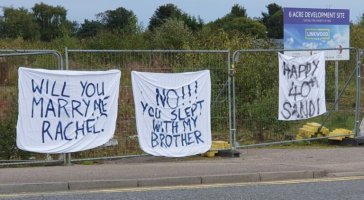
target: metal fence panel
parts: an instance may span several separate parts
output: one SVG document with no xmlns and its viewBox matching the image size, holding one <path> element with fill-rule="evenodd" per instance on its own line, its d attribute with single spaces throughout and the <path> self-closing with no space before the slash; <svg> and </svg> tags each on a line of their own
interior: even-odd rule
<svg viewBox="0 0 364 200">
<path fill-rule="evenodd" d="M 236 128 L 236 136 L 237 147 L 241 148 L 291 142 L 295 139 L 300 127 L 309 122 L 316 122 L 321 124 L 331 131 L 338 128 L 343 128 L 355 131 L 357 123 L 355 112 L 356 110 L 357 84 L 356 77 L 357 49 L 346 49 L 350 51 L 350 60 L 346 61 L 326 61 L 326 106 L 328 112 L 324 115 L 306 120 L 290 121 L 278 121 L 278 97 L 279 85 L 278 62 L 278 52 L 284 52 L 276 49 L 266 50 L 258 50 L 242 50 L 234 52 L 233 59 L 235 69 L 233 94 L 235 102 L 233 108 L 236 114 L 233 121 L 233 127 Z M 335 65 L 338 65 L 338 79 L 335 78 Z M 316 138 L 305 138 L 309 141 Z M 321 137 L 317 135 L 314 137 Z"/>
<path fill-rule="evenodd" d="M 21 66 L 34 68 L 57 69 L 62 69 L 62 55 L 56 51 L 50 50 L 10 50 L 2 49 L 0 52 L 0 139 L 0 166 L 8 165 L 8 164 L 21 162 L 25 163 L 34 162 L 44 162 L 47 157 L 47 154 L 39 154 L 21 151 L 16 146 L 16 126 L 18 111 L 18 67 Z"/>
<path fill-rule="evenodd" d="M 229 89 L 228 70 L 230 63 L 230 51 L 198 50 L 98 50 L 71 50 L 65 49 L 66 63 L 66 69 L 75 70 L 98 70 L 117 69 L 121 70 L 121 79 L 118 114 L 116 131 L 114 137 L 114 145 L 71 154 L 73 158 L 80 160 L 98 158 L 122 157 L 125 156 L 139 155 L 143 153 L 139 147 L 136 129 L 133 95 L 131 85 L 131 71 L 164 72 L 185 72 L 209 69 L 211 73 L 212 87 L 211 119 L 212 127 L 212 136 L 214 140 L 229 140 Z"/>
</svg>

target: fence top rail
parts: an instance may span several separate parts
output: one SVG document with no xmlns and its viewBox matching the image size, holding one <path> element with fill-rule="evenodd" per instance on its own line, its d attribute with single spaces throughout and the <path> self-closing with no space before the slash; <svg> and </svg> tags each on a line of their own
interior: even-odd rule
<svg viewBox="0 0 364 200">
<path fill-rule="evenodd" d="M 2 53 L 2 51 L 0 51 L 0 57 L 11 56 L 18 56 L 33 55 L 38 55 L 53 54 L 54 56 L 55 52 L 27 52 L 21 53 L 23 52 L 6 53 Z"/>
<path fill-rule="evenodd" d="M 58 62 L 58 67 L 59 69 L 63 69 L 63 62 L 62 55 L 59 51 L 53 50 L 48 50 L 42 49 L 44 50 L 30 49 L 0 49 L 0 57 L 12 56 L 16 56 L 35 55 L 42 55 L 49 54 L 53 55 L 57 58 Z"/>
<path fill-rule="evenodd" d="M 100 53 L 133 53 L 131 52 L 138 53 L 230 53 L 230 51 L 228 50 L 97 50 L 75 49 L 68 49 L 65 51 L 69 52 L 73 52 Z"/>
<path fill-rule="evenodd" d="M 9 52 L 20 53 L 35 52 L 51 53 L 59 53 L 59 52 L 55 50 L 41 49 L 0 49 L 0 52 Z"/>
<path fill-rule="evenodd" d="M 338 50 L 359 50 L 359 51 L 361 50 L 353 47 L 348 47 L 350 48 L 331 48 L 313 49 L 246 49 L 236 50 L 233 54 L 233 58 L 234 58 L 240 53 L 248 52 L 252 53 L 267 52 L 276 52 L 293 51 L 321 51 Z M 362 50 L 364 50 L 363 48 Z"/>
</svg>

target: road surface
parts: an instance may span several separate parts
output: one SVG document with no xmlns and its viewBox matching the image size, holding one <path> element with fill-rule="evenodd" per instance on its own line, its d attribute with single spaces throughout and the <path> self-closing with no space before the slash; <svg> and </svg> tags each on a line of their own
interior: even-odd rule
<svg viewBox="0 0 364 200">
<path fill-rule="evenodd" d="M 301 180 L 279 181 L 270 182 L 250 183 L 221 184 L 205 185 L 180 186 L 162 187 L 149 187 L 141 188 L 98 190 L 63 192 L 41 193 L 7 194 L 0 194 L 0 199 L 8 199 L 37 200 L 41 199 L 48 200 L 54 199 L 61 200 L 78 199 L 83 200 L 96 199 L 127 199 L 134 200 L 158 199 L 162 200 L 173 199 L 182 199 L 180 200 L 193 199 L 207 200 L 216 199 L 228 199 L 235 200 L 239 199 L 256 200 L 264 200 L 268 199 L 283 200 L 343 200 L 341 199 L 351 200 L 364 199 L 364 177 L 346 177 L 342 178 L 333 178 L 319 179 Z"/>
</svg>

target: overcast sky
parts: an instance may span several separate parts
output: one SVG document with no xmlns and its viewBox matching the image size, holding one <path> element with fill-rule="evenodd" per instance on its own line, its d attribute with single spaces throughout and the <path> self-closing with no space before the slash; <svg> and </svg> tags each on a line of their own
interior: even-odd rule
<svg viewBox="0 0 364 200">
<path fill-rule="evenodd" d="M 283 7 L 314 8 L 348 9 L 350 9 L 350 20 L 356 23 L 364 11 L 364 4 L 362 0 L 274 0 L 276 1 L 268 0 L 172 0 L 168 1 L 164 0 L 57 0 L 4 0 L 0 0 L 0 6 L 11 7 L 17 8 L 22 7 L 30 9 L 35 5 L 33 4 L 42 2 L 54 6 L 60 5 L 68 11 L 67 16 L 69 20 L 81 23 L 86 19 L 91 20 L 95 20 L 95 14 L 109 10 L 113 10 L 119 7 L 123 7 L 134 12 L 138 18 L 139 22 L 145 27 L 149 24 L 149 19 L 153 14 L 156 9 L 160 6 L 168 3 L 172 3 L 185 12 L 193 16 L 199 16 L 206 22 L 212 21 L 223 16 L 229 12 L 234 4 L 238 4 L 244 7 L 247 11 L 249 17 L 261 17 L 261 13 L 267 11 L 266 6 L 271 3 L 275 3 Z"/>
</svg>

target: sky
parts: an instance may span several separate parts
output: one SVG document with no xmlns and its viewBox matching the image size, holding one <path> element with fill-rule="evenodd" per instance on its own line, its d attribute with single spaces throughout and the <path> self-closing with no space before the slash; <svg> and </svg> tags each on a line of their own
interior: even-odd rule
<svg viewBox="0 0 364 200">
<path fill-rule="evenodd" d="M 162 5 L 169 3 L 173 3 L 174 4 L 183 11 L 193 16 L 197 17 L 199 16 L 206 23 L 222 17 L 230 12 L 231 8 L 234 4 L 238 4 L 246 9 L 249 17 L 261 17 L 261 12 L 267 12 L 266 6 L 271 3 L 275 3 L 283 7 L 312 8 L 348 9 L 350 10 L 350 21 L 357 22 L 362 14 L 364 13 L 364 5 L 362 0 L 273 0 L 191 0 L 114 0 L 31 0 L 0 0 L 0 7 L 12 7 L 16 8 L 23 7 L 30 10 L 37 3 L 43 2 L 43 3 L 54 6 L 63 6 L 67 11 L 67 16 L 68 20 L 75 21 L 79 23 L 83 23 L 85 19 L 92 20 L 96 19 L 95 14 L 110 10 L 114 10 L 119 7 L 123 7 L 134 12 L 142 26 L 148 26 L 149 20 L 157 8 Z"/>
</svg>

